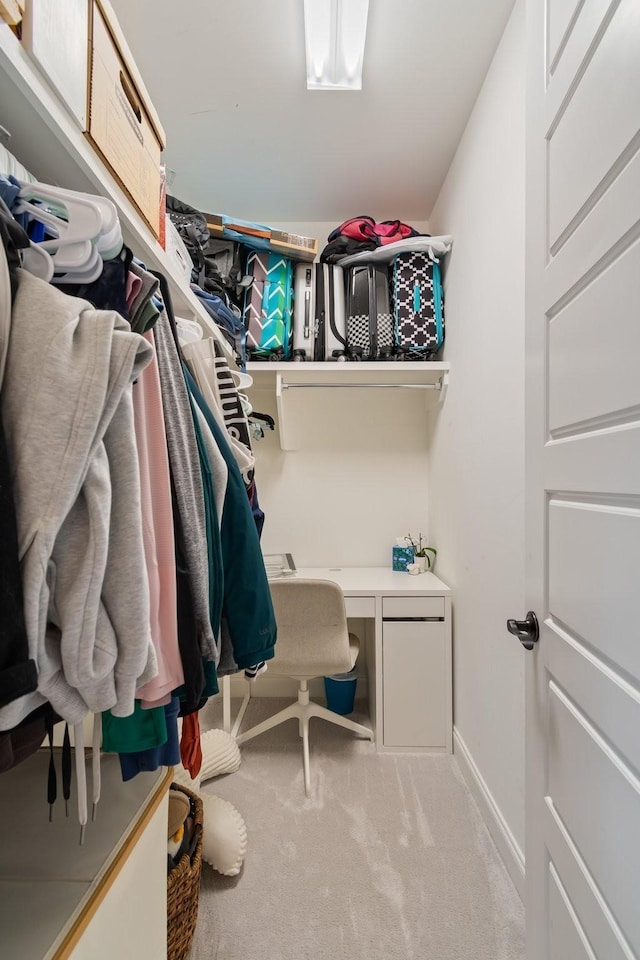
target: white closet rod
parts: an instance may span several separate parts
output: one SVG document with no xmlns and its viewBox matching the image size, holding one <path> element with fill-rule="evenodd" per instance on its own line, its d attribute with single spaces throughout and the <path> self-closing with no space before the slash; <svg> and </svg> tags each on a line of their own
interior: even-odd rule
<svg viewBox="0 0 640 960">
<path fill-rule="evenodd" d="M 385 388 L 415 389 L 442 390 L 442 382 L 420 384 L 410 383 L 376 383 L 372 382 L 360 383 L 343 383 L 337 382 L 315 383 L 288 383 L 283 381 L 281 384 L 282 389 L 316 388 L 374 388 L 378 389 Z"/>
</svg>

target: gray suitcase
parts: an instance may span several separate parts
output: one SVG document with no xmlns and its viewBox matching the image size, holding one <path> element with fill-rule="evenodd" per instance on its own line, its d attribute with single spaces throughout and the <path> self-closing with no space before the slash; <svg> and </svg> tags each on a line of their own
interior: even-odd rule
<svg viewBox="0 0 640 960">
<path fill-rule="evenodd" d="M 293 360 L 319 361 L 346 359 L 346 349 L 344 274 L 340 265 L 315 264 L 298 264 L 295 269 L 294 292 Z"/>
</svg>

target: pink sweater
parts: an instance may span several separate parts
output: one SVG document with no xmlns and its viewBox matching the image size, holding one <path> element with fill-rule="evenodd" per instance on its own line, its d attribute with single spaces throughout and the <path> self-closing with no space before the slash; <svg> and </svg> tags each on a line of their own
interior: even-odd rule
<svg viewBox="0 0 640 960">
<path fill-rule="evenodd" d="M 139 457 L 145 561 L 149 580 L 151 633 L 158 660 L 158 675 L 137 691 L 137 696 L 143 700 L 143 706 L 150 707 L 167 702 L 171 691 L 183 684 L 184 676 L 178 643 L 175 550 L 169 467 L 162 400 L 157 360 L 154 352 L 154 359 L 145 369 L 133 389 L 136 441 Z M 143 336 L 154 347 L 153 334 L 149 332 Z"/>
</svg>

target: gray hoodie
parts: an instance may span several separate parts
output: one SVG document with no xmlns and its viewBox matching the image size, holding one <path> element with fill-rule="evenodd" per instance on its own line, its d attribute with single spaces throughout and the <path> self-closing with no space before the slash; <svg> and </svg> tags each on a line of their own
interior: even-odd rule
<svg viewBox="0 0 640 960">
<path fill-rule="evenodd" d="M 152 348 L 114 311 L 95 311 L 88 302 L 71 297 L 22 270 L 12 312 L 9 345 L 1 403 L 14 489 L 29 652 L 38 667 L 38 690 L 0 709 L 0 730 L 9 730 L 47 699 L 64 720 L 77 724 L 88 711 L 112 710 L 118 717 L 133 713 L 135 691 L 158 671 L 150 636 L 149 601 L 142 538 L 139 479 L 133 420 L 132 383 L 152 357 Z"/>
</svg>

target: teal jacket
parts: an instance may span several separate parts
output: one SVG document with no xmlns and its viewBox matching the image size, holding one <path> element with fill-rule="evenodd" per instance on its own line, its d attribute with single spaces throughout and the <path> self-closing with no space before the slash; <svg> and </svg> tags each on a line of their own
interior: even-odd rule
<svg viewBox="0 0 640 960">
<path fill-rule="evenodd" d="M 273 658 L 277 632 L 275 617 L 260 544 L 244 481 L 223 430 L 211 412 L 193 378 L 185 365 L 184 370 L 188 391 L 202 411 L 224 458 L 229 471 L 220 529 L 224 579 L 222 612 L 227 621 L 235 660 L 240 669 L 251 666 L 261 661 Z"/>
</svg>

